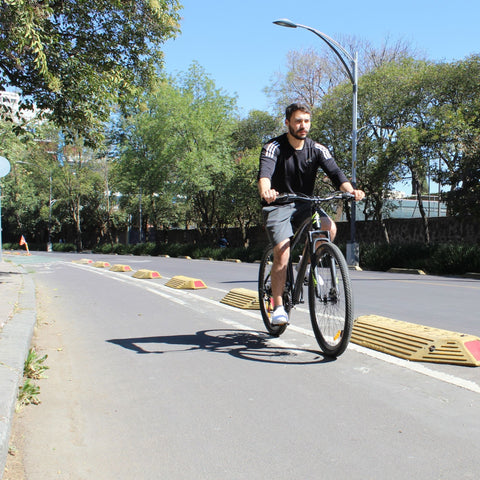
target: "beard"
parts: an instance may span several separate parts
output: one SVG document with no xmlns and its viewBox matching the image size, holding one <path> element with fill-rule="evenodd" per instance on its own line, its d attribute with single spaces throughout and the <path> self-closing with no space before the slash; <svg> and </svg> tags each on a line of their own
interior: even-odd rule
<svg viewBox="0 0 480 480">
<path fill-rule="evenodd" d="M 295 138 L 299 140 L 303 140 L 307 137 L 308 133 L 308 130 L 303 129 L 295 130 L 294 129 L 292 126 L 289 126 L 288 129 L 290 134 Z"/>
</svg>

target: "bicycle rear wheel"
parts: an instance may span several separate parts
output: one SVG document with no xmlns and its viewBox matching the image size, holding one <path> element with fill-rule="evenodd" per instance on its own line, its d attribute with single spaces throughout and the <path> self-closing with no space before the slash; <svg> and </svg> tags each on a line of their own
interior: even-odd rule
<svg viewBox="0 0 480 480">
<path fill-rule="evenodd" d="M 271 270 L 273 262 L 273 247 L 268 247 L 264 252 L 260 265 L 259 272 L 258 289 L 258 293 L 261 313 L 264 324 L 269 333 L 274 336 L 280 336 L 285 330 L 287 325 L 272 325 L 271 318 L 274 306 L 273 303 L 273 299 L 271 287 Z"/>
<path fill-rule="evenodd" d="M 325 355 L 332 357 L 336 357 L 342 354 L 346 349 L 350 340 L 353 326 L 353 305 L 351 284 L 347 265 L 342 253 L 336 245 L 325 242 L 319 248 L 316 254 L 311 269 L 309 283 L 309 307 L 312 326 L 318 343 Z"/>
</svg>

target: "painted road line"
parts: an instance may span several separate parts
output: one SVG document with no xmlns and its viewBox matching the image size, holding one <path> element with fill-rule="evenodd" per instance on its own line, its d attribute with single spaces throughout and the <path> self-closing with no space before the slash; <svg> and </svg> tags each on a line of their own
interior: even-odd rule
<svg viewBox="0 0 480 480">
<path fill-rule="evenodd" d="M 348 348 L 353 351 L 366 355 L 373 358 L 429 377 L 460 388 L 465 389 L 474 393 L 480 394 L 480 386 L 474 382 L 429 368 L 420 363 L 413 362 L 372 350 L 350 343 Z M 142 288 L 151 288 L 154 292 L 161 289 L 164 290 L 163 295 L 167 300 L 175 301 L 180 297 L 195 297 L 196 301 L 204 302 L 214 305 L 218 308 L 234 312 L 238 315 L 255 319 L 262 323 L 261 314 L 253 311 L 239 309 L 202 296 L 190 291 L 171 289 L 160 284 L 153 285 L 149 283 L 145 283 L 133 278 L 124 276 L 116 272 L 111 272 L 100 269 L 95 269 L 82 265 L 68 263 L 66 264 L 75 268 L 79 268 L 102 275 L 106 275 L 116 280 L 123 281 Z M 292 325 L 288 325 L 288 329 L 310 337 L 314 337 L 313 331 Z M 251 330 L 252 327 L 238 323 L 245 329 Z M 297 350 L 302 347 L 294 346 Z M 190 303 L 187 300 L 186 305 Z"/>
</svg>

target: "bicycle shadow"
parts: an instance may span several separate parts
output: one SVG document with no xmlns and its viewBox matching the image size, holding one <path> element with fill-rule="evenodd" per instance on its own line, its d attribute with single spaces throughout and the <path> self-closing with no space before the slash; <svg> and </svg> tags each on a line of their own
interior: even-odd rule
<svg viewBox="0 0 480 480">
<path fill-rule="evenodd" d="M 261 362 L 301 365 L 328 363 L 335 360 L 324 356 L 321 352 L 303 348 L 289 348 L 275 345 L 274 338 L 263 332 L 253 330 L 247 331 L 217 329 L 219 330 L 203 330 L 192 334 L 112 339 L 106 341 L 139 354 L 167 354 L 197 351 L 206 351 L 214 353 L 228 354 L 240 359 Z"/>
</svg>

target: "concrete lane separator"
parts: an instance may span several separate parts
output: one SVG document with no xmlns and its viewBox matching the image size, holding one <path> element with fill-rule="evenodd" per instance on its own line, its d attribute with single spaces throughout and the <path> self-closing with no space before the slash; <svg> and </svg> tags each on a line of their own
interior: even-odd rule
<svg viewBox="0 0 480 480">
<path fill-rule="evenodd" d="M 108 262 L 101 261 L 97 261 L 93 263 L 90 265 L 96 268 L 106 268 L 110 267 L 110 263 Z"/>
<path fill-rule="evenodd" d="M 351 341 L 365 347 L 405 359 L 413 361 L 473 366 L 480 366 L 480 338 L 475 336 L 416 324 L 392 319 L 375 315 L 365 315 L 357 318 L 354 324 Z"/>
<path fill-rule="evenodd" d="M 230 290 L 230 292 L 220 300 L 220 302 L 229 305 L 239 308 L 244 309 L 259 310 L 260 308 L 259 300 L 257 291 L 255 291 L 243 288 L 237 288 Z"/>
<path fill-rule="evenodd" d="M 202 280 L 195 278 L 188 277 L 179 275 L 180 276 L 175 276 L 170 279 L 165 285 L 172 288 L 177 289 L 200 289 L 207 288 L 206 284 Z"/>
<path fill-rule="evenodd" d="M 93 262 L 93 260 L 85 258 L 82 259 L 76 260 L 71 261 L 73 262 L 71 263 L 80 264 L 92 264 Z"/>
<path fill-rule="evenodd" d="M 129 265 L 119 264 L 114 264 L 116 265 L 112 265 L 109 270 L 115 272 L 128 272 L 132 271 L 132 269 Z"/>
<path fill-rule="evenodd" d="M 159 272 L 151 270 L 145 269 L 140 269 L 132 275 L 133 278 L 142 279 L 157 279 L 162 278 L 162 277 Z"/>
</svg>

